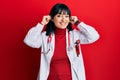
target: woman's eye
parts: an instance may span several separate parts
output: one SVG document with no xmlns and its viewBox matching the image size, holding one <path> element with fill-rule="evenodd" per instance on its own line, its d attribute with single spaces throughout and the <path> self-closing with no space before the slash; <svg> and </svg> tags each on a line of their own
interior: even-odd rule
<svg viewBox="0 0 120 80">
<path fill-rule="evenodd" d="M 69 18 L 69 16 L 64 16 L 67 18 Z"/>
<path fill-rule="evenodd" d="M 62 17 L 59 15 L 57 15 L 57 17 Z"/>
</svg>

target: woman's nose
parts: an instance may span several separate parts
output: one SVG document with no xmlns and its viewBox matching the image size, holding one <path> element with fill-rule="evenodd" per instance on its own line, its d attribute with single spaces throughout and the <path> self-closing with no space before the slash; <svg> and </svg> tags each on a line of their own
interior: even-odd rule
<svg viewBox="0 0 120 80">
<path fill-rule="evenodd" d="M 65 21 L 65 17 L 63 15 L 62 17 L 62 21 Z"/>
</svg>

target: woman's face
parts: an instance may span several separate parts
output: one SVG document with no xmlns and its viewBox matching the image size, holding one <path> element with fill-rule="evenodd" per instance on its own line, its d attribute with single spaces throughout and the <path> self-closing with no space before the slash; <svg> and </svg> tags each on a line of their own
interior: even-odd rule
<svg viewBox="0 0 120 80">
<path fill-rule="evenodd" d="M 57 28 L 64 29 L 67 27 L 70 21 L 70 16 L 67 14 L 63 14 L 63 12 L 60 14 L 56 14 L 52 20 Z"/>
</svg>

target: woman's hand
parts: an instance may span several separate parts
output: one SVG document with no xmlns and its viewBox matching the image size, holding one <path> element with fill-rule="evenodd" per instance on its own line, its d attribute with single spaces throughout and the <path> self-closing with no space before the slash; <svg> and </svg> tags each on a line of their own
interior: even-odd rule
<svg viewBox="0 0 120 80">
<path fill-rule="evenodd" d="M 75 22 L 78 21 L 79 21 L 77 17 L 78 16 L 71 16 L 70 18 L 70 22 L 73 24 L 77 23 Z"/>
<path fill-rule="evenodd" d="M 51 20 L 51 16 L 49 15 L 45 15 L 47 16 L 43 16 L 41 23 L 43 25 L 49 24 L 47 23 Z"/>
</svg>

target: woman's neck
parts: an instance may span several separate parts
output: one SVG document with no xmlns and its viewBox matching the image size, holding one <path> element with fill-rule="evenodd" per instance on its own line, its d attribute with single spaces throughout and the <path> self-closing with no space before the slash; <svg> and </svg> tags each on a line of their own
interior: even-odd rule
<svg viewBox="0 0 120 80">
<path fill-rule="evenodd" d="M 55 34 L 58 35 L 65 35 L 66 33 L 66 28 L 64 29 L 62 29 L 55 27 Z"/>
</svg>

